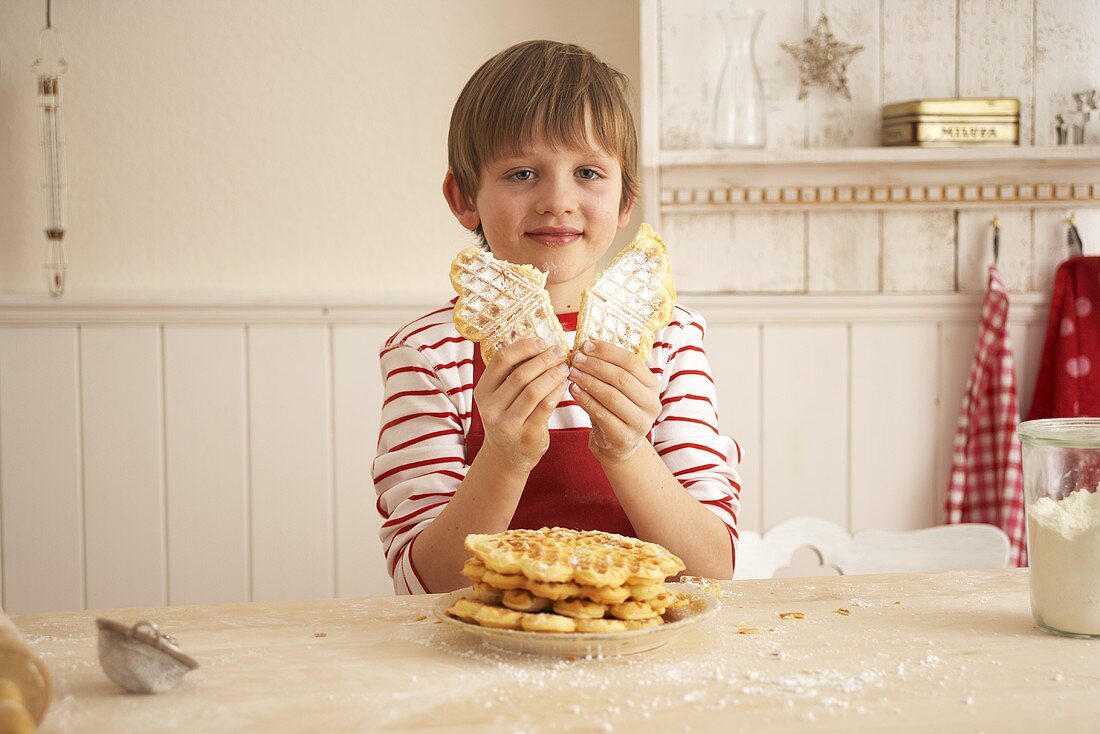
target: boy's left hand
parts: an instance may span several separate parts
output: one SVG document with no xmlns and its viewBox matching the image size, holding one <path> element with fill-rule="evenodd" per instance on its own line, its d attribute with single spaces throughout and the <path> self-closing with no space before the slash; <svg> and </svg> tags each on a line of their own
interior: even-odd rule
<svg viewBox="0 0 1100 734">
<path fill-rule="evenodd" d="M 646 438 L 662 408 L 659 396 L 660 382 L 646 364 L 630 351 L 608 343 L 588 340 L 574 356 L 569 377 L 572 383 L 569 388 L 570 393 L 577 402 L 590 416 L 592 423 L 589 445 L 591 451 L 602 464 L 617 463 L 630 457 Z"/>
</svg>

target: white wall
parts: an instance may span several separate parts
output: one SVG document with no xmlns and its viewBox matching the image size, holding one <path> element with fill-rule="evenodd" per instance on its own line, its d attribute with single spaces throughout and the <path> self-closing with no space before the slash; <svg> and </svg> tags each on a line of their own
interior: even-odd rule
<svg viewBox="0 0 1100 734">
<path fill-rule="evenodd" d="M 583 44 L 635 80 L 638 75 L 638 5 L 632 0 L 556 0 L 552 3 L 499 0 L 55 0 L 53 23 L 63 33 L 70 70 L 63 78 L 68 195 L 68 294 L 202 294 L 376 297 L 447 293 L 446 265 L 466 238 L 440 196 L 450 109 L 467 78 L 493 53 L 521 39 L 549 38 Z M 30 71 L 36 39 L 45 22 L 45 0 L 0 0 L 0 295 L 45 293 L 42 181 L 34 79 Z"/>
</svg>

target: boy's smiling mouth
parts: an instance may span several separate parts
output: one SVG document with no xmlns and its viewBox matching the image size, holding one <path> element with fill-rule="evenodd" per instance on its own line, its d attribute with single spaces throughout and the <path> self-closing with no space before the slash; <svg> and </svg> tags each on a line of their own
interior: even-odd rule
<svg viewBox="0 0 1100 734">
<path fill-rule="evenodd" d="M 542 227 L 524 233 L 524 236 L 535 241 L 542 245 L 550 247 L 561 247 L 572 243 L 580 239 L 583 234 L 581 230 L 565 227 Z"/>
</svg>

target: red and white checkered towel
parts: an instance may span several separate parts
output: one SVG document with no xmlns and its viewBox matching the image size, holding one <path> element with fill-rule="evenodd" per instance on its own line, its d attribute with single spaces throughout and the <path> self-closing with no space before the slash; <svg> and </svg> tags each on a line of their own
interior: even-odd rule
<svg viewBox="0 0 1100 734">
<path fill-rule="evenodd" d="M 1003 282 L 995 266 L 989 268 L 989 285 L 982 309 L 982 318 L 977 346 L 963 401 L 954 442 L 953 466 L 946 500 L 947 523 L 974 522 L 997 525 L 1008 534 L 1010 542 L 1010 564 L 1018 566 L 1026 566 L 1026 553 L 1020 442 L 1016 434 L 1019 412 L 1014 377 L 1014 357 L 1007 328 L 1008 298 Z"/>
</svg>

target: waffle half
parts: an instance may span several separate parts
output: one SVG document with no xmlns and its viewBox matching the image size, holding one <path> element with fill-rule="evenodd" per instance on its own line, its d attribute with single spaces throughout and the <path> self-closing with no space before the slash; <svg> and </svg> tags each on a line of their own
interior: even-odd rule
<svg viewBox="0 0 1100 734">
<path fill-rule="evenodd" d="M 555 314 L 548 292 L 544 288 L 548 274 L 530 265 L 516 265 L 496 258 L 487 250 L 472 245 L 460 251 L 453 260 L 450 271 L 450 280 L 459 297 L 454 307 L 453 316 L 456 328 L 465 338 L 481 343 L 483 361 L 487 364 L 500 349 L 518 340 L 540 336 L 549 344 L 559 344 L 565 351 L 569 349 L 563 328 Z"/>
<path fill-rule="evenodd" d="M 608 266 L 582 294 L 575 343 L 577 349 L 588 339 L 608 342 L 630 350 L 644 361 L 651 351 L 655 332 L 671 321 L 676 295 L 668 251 L 663 241 L 650 225 L 643 223 L 629 246 L 623 249 Z"/>
</svg>

